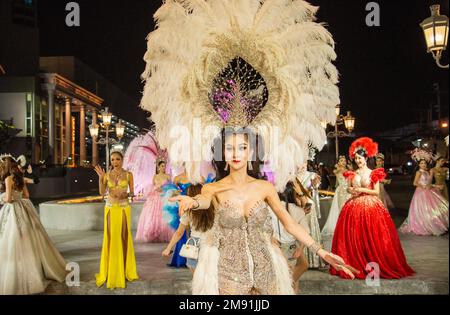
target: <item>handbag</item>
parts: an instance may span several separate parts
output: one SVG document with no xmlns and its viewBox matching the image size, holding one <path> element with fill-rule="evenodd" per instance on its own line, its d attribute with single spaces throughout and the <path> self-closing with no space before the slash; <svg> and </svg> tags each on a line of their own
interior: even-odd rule
<svg viewBox="0 0 450 315">
<path fill-rule="evenodd" d="M 185 244 L 182 247 L 179 253 L 180 256 L 187 258 L 194 259 L 198 259 L 199 249 L 199 247 L 197 239 L 193 238 L 189 238 Z M 188 244 L 191 239 L 194 243 L 195 244 Z"/>
</svg>

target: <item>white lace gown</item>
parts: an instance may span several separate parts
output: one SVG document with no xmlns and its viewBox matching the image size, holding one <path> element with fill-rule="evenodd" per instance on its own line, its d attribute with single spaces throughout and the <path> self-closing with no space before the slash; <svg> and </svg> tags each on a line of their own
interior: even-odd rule
<svg viewBox="0 0 450 315">
<path fill-rule="evenodd" d="M 30 200 L 22 198 L 22 193 L 14 190 L 13 195 L 13 200 L 10 204 L 3 201 L 3 194 L 0 194 L 0 202 L 3 204 L 0 210 L 0 295 L 17 295 L 34 294 L 44 292 L 49 280 L 54 280 L 63 282 L 67 273 L 65 269 L 66 264 L 63 258 L 53 244 L 41 223 L 38 215 L 33 205 Z"/>
<path fill-rule="evenodd" d="M 345 203 L 351 196 L 347 191 L 348 185 L 347 181 L 342 172 L 337 174 L 337 185 L 327 220 L 322 230 L 321 234 L 325 249 L 331 250 L 331 243 L 336 225 L 342 208 Z"/>
</svg>

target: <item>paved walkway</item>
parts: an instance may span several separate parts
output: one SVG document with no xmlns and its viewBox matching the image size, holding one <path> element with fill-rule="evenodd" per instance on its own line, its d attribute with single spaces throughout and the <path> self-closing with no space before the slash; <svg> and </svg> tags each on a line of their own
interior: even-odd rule
<svg viewBox="0 0 450 315">
<path fill-rule="evenodd" d="M 191 272 L 187 269 L 176 269 L 165 266 L 169 260 L 160 256 L 165 244 L 135 244 L 138 271 L 141 280 L 129 283 L 127 289 L 109 290 L 105 288 L 99 288 L 95 286 L 94 276 L 98 269 L 100 257 L 102 232 L 83 232 L 49 231 L 50 236 L 67 261 L 77 262 L 80 267 L 80 286 L 69 288 L 62 284 L 52 283 L 47 290 L 46 294 L 191 294 L 190 288 Z M 301 294 L 434 294 L 448 294 L 448 282 L 449 276 L 448 265 L 449 251 L 448 234 L 440 237 L 401 236 L 402 243 L 410 265 L 417 272 L 415 276 L 399 280 L 381 280 L 380 286 L 367 286 L 364 280 L 345 280 L 331 276 L 326 271 L 308 270 L 300 280 Z"/>
</svg>

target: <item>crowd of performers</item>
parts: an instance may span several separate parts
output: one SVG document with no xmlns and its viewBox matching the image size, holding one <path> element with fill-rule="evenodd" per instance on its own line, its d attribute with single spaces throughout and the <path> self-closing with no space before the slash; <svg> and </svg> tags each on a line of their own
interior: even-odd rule
<svg viewBox="0 0 450 315">
<path fill-rule="evenodd" d="M 168 266 L 189 268 L 193 274 L 193 294 L 288 294 L 298 292 L 300 277 L 310 268 L 328 268 L 331 274 L 348 279 L 364 279 L 371 270 L 367 265 L 374 262 L 378 264 L 381 278 L 397 279 L 415 274 L 407 262 L 395 227 L 388 210 L 393 208 L 392 202 L 382 185 L 388 183 L 383 166 L 384 156 L 377 152 L 377 144 L 370 138 L 358 138 L 349 149 L 349 158 L 355 163 L 355 171 L 345 156 L 340 157 L 335 167 L 337 185 L 328 217 L 323 229 L 319 228 L 320 204 L 314 197 L 320 185 L 320 176 L 307 170 L 306 165 L 299 167 L 297 177 L 288 183 L 284 191 L 278 194 L 254 164 L 246 161 L 249 144 L 245 135 L 237 133 L 223 141 L 234 151 L 232 158 L 226 156 L 223 163 L 215 162 L 215 180 L 211 173 L 199 184 L 190 183 L 184 170 L 173 178 L 167 173 L 169 162 L 161 152 L 147 156 L 155 156 L 144 167 L 152 166 L 155 170 L 150 189 L 143 189 L 146 200 L 140 217 L 134 242 L 167 243 L 161 256 L 173 258 Z M 0 213 L 0 294 L 31 294 L 43 292 L 49 280 L 63 282 L 67 273 L 65 261 L 49 238 L 29 197 L 27 182 L 31 184 L 21 160 L 4 154 L 1 159 L 0 180 L 2 207 Z M 135 189 L 141 185 L 134 182 L 133 173 L 124 168 L 124 154 L 114 150 L 111 155 L 111 169 L 107 172 L 97 165 L 100 193 L 106 196 L 103 243 L 99 271 L 95 276 L 97 286 L 105 285 L 110 289 L 126 287 L 126 281 L 139 280 L 133 244 L 130 203 L 135 197 Z M 411 201 L 408 217 L 398 231 L 420 235 L 442 235 L 448 231 L 448 198 L 445 182 L 448 172 L 443 158 L 435 158 L 425 150 L 415 150 L 412 157 L 416 160 L 418 169 L 413 180 L 416 190 Z M 332 237 L 331 253 L 322 248 L 322 240 Z M 127 152 L 128 169 L 132 169 L 129 157 L 137 147 L 132 145 Z M 377 168 L 372 170 L 366 164 L 375 157 Z M 429 170 L 429 164 L 434 158 L 435 166 Z M 139 161 L 147 157 L 140 156 Z"/>
<path fill-rule="evenodd" d="M 111 153 L 111 170 L 96 167 L 100 193 L 106 197 L 102 253 L 96 284 L 112 289 L 126 287 L 126 281 L 138 280 L 134 242 L 169 242 L 161 256 L 172 256 L 171 266 L 180 267 L 186 265 L 193 271 L 192 294 L 294 294 L 298 289 L 298 280 L 307 268 L 328 268 L 330 273 L 339 277 L 364 279 L 371 270 L 365 268 L 371 263 L 378 264 L 381 278 L 397 279 L 415 274 L 405 257 L 396 228 L 389 213 L 393 208 L 384 186 L 389 184 L 383 166 L 384 156 L 379 154 L 377 145 L 371 138 L 358 138 L 350 147 L 348 157 L 356 166 L 350 170 L 346 157 L 340 157 L 335 169 L 338 185 L 328 221 L 321 232 L 318 221 L 321 216 L 318 186 L 329 186 L 323 165 L 319 176 L 305 166 L 308 147 L 321 149 L 326 138 L 324 125 L 336 123 L 335 105 L 340 103 L 338 83 L 339 75 L 333 63 L 336 57 L 333 38 L 323 23 L 316 23 L 317 8 L 302 0 L 192 1 L 165 1 L 154 15 L 156 27 L 147 37 L 146 66 L 141 78 L 145 83 L 140 106 L 151 114 L 161 146 L 170 150 L 174 165 L 186 168 L 175 172 L 169 159 L 160 154 L 156 143 L 149 146 L 137 144 L 135 152 L 151 152 L 158 157 L 150 168 L 145 167 L 145 159 L 138 153 L 125 156 L 120 152 Z M 65 263 L 43 228 L 35 209 L 29 199 L 24 173 L 16 159 L 7 155 L 1 160 L 0 185 L 2 207 L 0 211 L 0 294 L 30 294 L 44 291 L 47 280 L 63 281 L 66 274 Z M 429 172 L 430 156 L 419 150 L 412 155 L 420 165 L 413 182 L 416 188 L 407 219 L 400 228 L 401 232 L 423 235 L 440 235 L 448 231 L 448 196 L 444 182 L 448 173 L 441 158 Z M 191 156 L 191 152 L 212 148 L 213 175 L 201 174 L 201 167 Z M 137 194 L 146 197 L 134 240 L 132 234 L 130 203 Z M 272 174 L 260 171 L 264 162 L 270 162 Z M 331 238 L 331 249 L 323 248 L 322 238 Z M 378 168 L 371 170 L 367 162 L 376 157 Z M 197 140 L 180 143 L 182 136 L 189 136 Z M 270 146 L 272 136 L 277 136 L 282 141 Z M 197 123 L 206 122 L 207 128 L 201 129 Z M 183 129 L 179 137 L 174 137 L 174 132 Z"/>
</svg>

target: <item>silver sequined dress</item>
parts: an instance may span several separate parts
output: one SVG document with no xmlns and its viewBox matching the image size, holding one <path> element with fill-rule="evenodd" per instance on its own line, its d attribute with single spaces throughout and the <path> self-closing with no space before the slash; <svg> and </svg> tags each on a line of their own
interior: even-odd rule
<svg viewBox="0 0 450 315">
<path fill-rule="evenodd" d="M 272 242 L 272 236 L 273 232 L 269 206 L 263 201 L 259 201 L 252 207 L 248 219 L 244 216 L 239 206 L 227 201 L 217 207 L 214 226 L 208 234 L 206 242 L 208 246 L 202 246 L 198 266 L 194 275 L 193 294 L 227 294 L 236 295 L 259 294 L 269 295 L 278 294 L 293 294 L 292 281 L 289 268 L 286 260 L 279 249 Z M 211 286 L 211 290 L 204 288 Z M 217 285 L 212 283 L 217 280 Z M 210 252 L 206 253 L 208 247 Z M 211 258 L 217 256 L 216 260 Z"/>
</svg>

